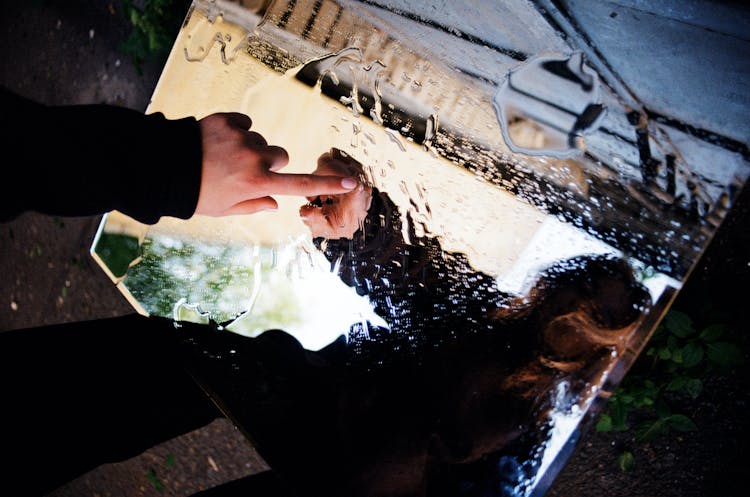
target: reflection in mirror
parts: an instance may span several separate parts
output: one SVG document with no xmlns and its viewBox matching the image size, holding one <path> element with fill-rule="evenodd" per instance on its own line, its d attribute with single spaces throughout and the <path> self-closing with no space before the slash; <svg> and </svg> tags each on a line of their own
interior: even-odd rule
<svg viewBox="0 0 750 497">
<path fill-rule="evenodd" d="M 584 66 L 584 57 L 580 51 L 567 56 L 548 56 L 529 61 L 507 75 L 493 102 L 497 111 L 506 144 L 514 152 L 532 155 L 545 155 L 562 157 L 575 154 L 585 146 L 581 137 L 585 132 L 594 128 L 602 116 L 604 109 L 598 98 L 598 79 L 595 72 Z"/>
<path fill-rule="evenodd" d="M 252 117 L 254 130 L 290 153 L 287 171 L 359 177 L 362 185 L 349 194 L 310 198 L 280 197 L 278 212 L 219 218 L 170 219 L 147 227 L 115 211 L 104 217 L 91 253 L 138 311 L 256 339 L 271 329 L 289 333 L 320 364 L 336 364 L 339 416 L 351 421 L 331 428 L 342 436 L 326 438 L 331 464 L 306 464 L 318 481 L 336 481 L 344 495 L 444 495 L 476 495 L 482 485 L 494 484 L 494 495 L 542 495 L 570 452 L 585 416 L 593 414 L 630 366 L 712 236 L 750 172 L 746 151 L 654 118 L 611 71 L 602 56 L 565 29 L 568 18 L 546 2 L 435 2 L 300 0 L 193 1 L 148 109 L 174 118 L 237 110 Z M 236 415 L 248 431 L 274 432 L 254 410 L 253 422 Z M 219 401 L 246 413 L 248 398 L 229 393 Z M 346 345 L 340 355 L 330 355 L 341 341 Z"/>
</svg>

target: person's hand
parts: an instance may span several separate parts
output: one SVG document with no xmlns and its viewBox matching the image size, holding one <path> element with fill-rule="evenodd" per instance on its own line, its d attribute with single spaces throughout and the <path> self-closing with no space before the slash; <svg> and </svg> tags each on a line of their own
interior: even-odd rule
<svg viewBox="0 0 750 497">
<path fill-rule="evenodd" d="M 195 214 L 214 216 L 249 214 L 265 210 L 274 210 L 279 207 L 272 195 L 297 195 L 306 197 L 346 193 L 356 188 L 359 184 L 355 178 L 340 175 L 286 174 L 277 172 L 289 162 L 288 153 L 281 147 L 269 145 L 261 134 L 249 130 L 253 122 L 248 116 L 238 113 L 215 113 L 199 120 L 203 150 L 201 187 Z"/>
<path fill-rule="evenodd" d="M 309 203 L 300 207 L 300 215 L 303 221 L 311 230 L 313 236 L 333 239 L 342 238 L 352 238 L 354 234 L 361 226 L 366 216 L 372 200 L 372 188 L 360 180 L 356 188 L 347 193 L 335 195 L 326 195 L 308 196 Z M 325 153 L 318 158 L 317 167 L 313 174 L 323 177 L 329 176 L 362 178 L 364 174 L 360 163 L 336 148 L 332 148 L 330 152 Z"/>
</svg>

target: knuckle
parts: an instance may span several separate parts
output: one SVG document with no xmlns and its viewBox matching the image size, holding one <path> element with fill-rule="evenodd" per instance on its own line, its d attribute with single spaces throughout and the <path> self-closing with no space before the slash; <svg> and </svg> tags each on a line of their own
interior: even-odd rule
<svg viewBox="0 0 750 497">
<path fill-rule="evenodd" d="M 299 183 L 300 185 L 303 189 L 308 190 L 313 189 L 314 185 L 313 179 L 311 177 L 307 176 L 301 176 L 299 179 Z"/>
</svg>

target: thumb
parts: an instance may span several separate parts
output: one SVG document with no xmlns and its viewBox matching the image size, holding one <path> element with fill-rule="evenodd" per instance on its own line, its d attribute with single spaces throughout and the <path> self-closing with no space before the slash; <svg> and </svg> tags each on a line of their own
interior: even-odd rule
<svg viewBox="0 0 750 497">
<path fill-rule="evenodd" d="M 278 202 L 270 196 L 251 199 L 239 202 L 230 207 L 221 214 L 224 215 L 242 215 L 251 214 L 263 211 L 274 211 L 278 209 Z"/>
</svg>

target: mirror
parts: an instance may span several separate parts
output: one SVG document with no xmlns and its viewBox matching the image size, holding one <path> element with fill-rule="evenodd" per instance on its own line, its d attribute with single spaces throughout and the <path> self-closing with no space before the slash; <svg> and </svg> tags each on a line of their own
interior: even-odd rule
<svg viewBox="0 0 750 497">
<path fill-rule="evenodd" d="M 666 114 L 663 100 L 632 69 L 607 58 L 607 46 L 594 47 L 595 17 L 576 1 L 432 2 L 329 0 L 193 1 L 147 110 L 175 118 L 238 110 L 252 117 L 254 130 L 290 153 L 289 172 L 342 171 L 361 177 L 362 186 L 348 195 L 310 199 L 280 196 L 278 212 L 220 218 L 170 219 L 146 226 L 116 211 L 105 215 L 90 252 L 140 314 L 170 318 L 178 325 L 199 322 L 223 333 L 235 359 L 214 358 L 237 366 L 237 339 L 258 339 L 274 329 L 286 332 L 315 360 L 335 371 L 338 414 L 350 420 L 326 437 L 335 473 L 322 463 L 306 462 L 306 470 L 324 485 L 333 481 L 361 495 L 453 495 L 470 495 L 491 483 L 495 495 L 542 495 L 572 450 L 579 433 L 623 377 L 681 287 L 750 173 L 742 132 L 719 121 L 697 124 L 682 108 Z M 274 439 L 241 392 L 244 381 L 239 365 L 209 389 L 250 437 L 265 440 L 272 455 Z"/>
</svg>

